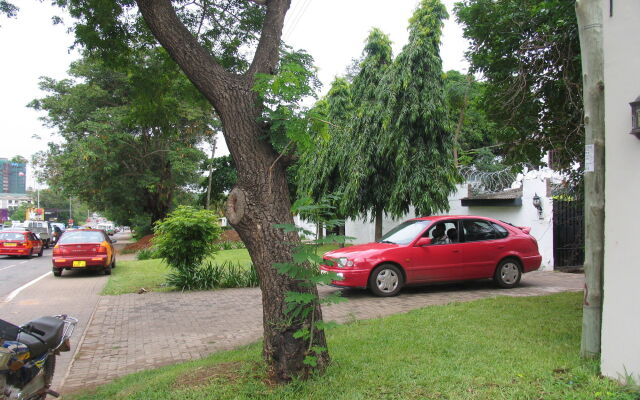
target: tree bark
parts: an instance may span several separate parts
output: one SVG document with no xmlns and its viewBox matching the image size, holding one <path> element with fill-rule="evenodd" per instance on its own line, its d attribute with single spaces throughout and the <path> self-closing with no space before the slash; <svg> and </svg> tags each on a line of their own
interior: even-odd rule
<svg viewBox="0 0 640 400">
<path fill-rule="evenodd" d="M 274 73 L 278 61 L 280 40 L 285 15 L 290 5 L 290 0 L 269 0 L 262 32 L 253 62 L 245 75 L 237 75 L 226 71 L 205 51 L 177 18 L 170 0 L 136 0 L 141 12 L 154 35 L 216 110 L 222 123 L 224 136 L 238 171 L 238 182 L 230 194 L 226 213 L 229 221 L 246 245 L 259 276 L 262 293 L 264 338 L 263 355 L 267 364 L 269 377 L 275 382 L 289 382 L 293 377 L 306 377 L 313 368 L 303 363 L 312 345 L 327 348 L 323 331 L 314 332 L 312 342 L 294 338 L 295 332 L 323 319 L 319 303 L 315 301 L 313 312 L 305 319 L 291 321 L 286 313 L 285 295 L 290 291 L 312 293 L 317 297 L 317 288 L 276 272 L 273 264 L 292 262 L 291 251 L 300 241 L 296 234 L 285 234 L 282 230 L 274 228 L 274 224 L 293 224 L 285 167 L 269 142 L 263 138 L 268 135 L 258 123 L 262 108 L 252 87 L 255 73 Z M 323 370 L 329 362 L 328 351 L 323 351 L 317 358 L 316 370 Z"/>
<path fill-rule="evenodd" d="M 383 226 L 382 227 L 383 217 L 383 209 L 381 208 L 376 208 L 375 211 L 375 227 L 374 240 L 377 241 L 381 239 Z"/>
<path fill-rule="evenodd" d="M 577 0 L 576 9 L 580 38 L 583 78 L 583 88 L 585 139 L 586 148 L 593 154 L 593 165 L 586 161 L 584 178 L 585 190 L 585 290 L 583 308 L 583 323 L 581 347 L 581 356 L 586 357 L 597 357 L 601 349 L 602 310 L 603 288 L 602 281 L 604 266 L 604 244 L 605 194 L 604 190 L 605 176 L 604 71 L 602 9 L 601 0 Z"/>
</svg>

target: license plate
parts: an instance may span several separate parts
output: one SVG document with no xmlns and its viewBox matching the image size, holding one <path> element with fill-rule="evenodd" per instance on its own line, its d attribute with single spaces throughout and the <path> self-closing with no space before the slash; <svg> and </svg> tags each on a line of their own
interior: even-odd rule
<svg viewBox="0 0 640 400">
<path fill-rule="evenodd" d="M 86 261 L 73 261 L 72 266 L 75 267 L 86 267 Z"/>
<path fill-rule="evenodd" d="M 4 243 L 4 247 L 15 247 L 18 245 L 15 243 Z"/>
</svg>

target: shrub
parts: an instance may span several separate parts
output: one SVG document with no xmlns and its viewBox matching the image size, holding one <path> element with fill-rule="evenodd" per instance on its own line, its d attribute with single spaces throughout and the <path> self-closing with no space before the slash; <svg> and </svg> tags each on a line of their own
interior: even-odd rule
<svg viewBox="0 0 640 400">
<path fill-rule="evenodd" d="M 222 241 L 224 242 L 219 242 L 214 244 L 215 249 L 218 251 L 225 250 L 242 249 L 246 248 L 245 244 L 241 241 Z"/>
<path fill-rule="evenodd" d="M 191 270 L 185 271 L 176 270 L 167 276 L 167 284 L 181 290 L 206 290 L 220 288 L 257 287 L 259 283 L 257 272 L 252 263 L 248 268 L 240 264 L 235 264 L 229 261 L 219 264 L 210 262 L 197 268 Z"/>
<path fill-rule="evenodd" d="M 151 248 L 145 248 L 138 252 L 136 256 L 137 260 L 146 260 L 153 259 L 162 258 L 157 248 L 153 247 L 149 247 Z"/>
<path fill-rule="evenodd" d="M 212 211 L 187 206 L 180 206 L 163 220 L 157 222 L 154 228 L 155 236 L 153 242 L 157 249 L 159 256 L 166 260 L 167 264 L 178 271 L 187 274 L 186 279 L 197 273 L 196 271 L 204 259 L 214 254 L 216 249 L 213 243 L 221 235 L 221 229 L 218 224 L 217 217 Z"/>
</svg>

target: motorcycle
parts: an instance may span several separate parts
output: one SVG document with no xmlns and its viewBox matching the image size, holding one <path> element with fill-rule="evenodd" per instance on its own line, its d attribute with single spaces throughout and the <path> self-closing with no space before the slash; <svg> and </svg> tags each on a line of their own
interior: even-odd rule
<svg viewBox="0 0 640 400">
<path fill-rule="evenodd" d="M 56 357 L 61 352 L 70 351 L 70 338 L 77 324 L 78 319 L 65 315 L 41 317 L 21 326 L 17 326 L 0 319 L 0 400 L 44 400 L 48 394 L 59 398 L 59 394 L 50 388 L 54 373 Z"/>
</svg>

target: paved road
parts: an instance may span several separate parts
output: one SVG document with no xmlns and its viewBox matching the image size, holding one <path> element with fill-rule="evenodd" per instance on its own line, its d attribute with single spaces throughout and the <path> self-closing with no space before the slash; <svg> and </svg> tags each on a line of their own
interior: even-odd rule
<svg viewBox="0 0 640 400">
<path fill-rule="evenodd" d="M 108 277 L 92 271 L 64 271 L 62 277 L 54 277 L 51 273 L 51 249 L 48 249 L 40 259 L 36 257 L 29 260 L 21 259 L 12 259 L 0 256 L 0 318 L 19 324 L 45 315 L 68 314 L 79 319 L 78 326 L 71 339 L 72 348 L 70 352 L 62 353 L 57 360 L 56 372 L 54 376 L 53 388 L 60 390 L 72 359 L 99 300 L 99 294 L 107 281 Z M 43 277 L 28 287 L 25 287 L 12 297 L 8 298 L 10 293 L 39 277 Z"/>
<path fill-rule="evenodd" d="M 34 257 L 30 259 L 18 258 L 12 258 L 8 256 L 0 256 L 0 301 L 17 288 L 51 271 L 52 262 L 51 261 L 51 249 L 45 249 L 42 257 Z"/>
</svg>

